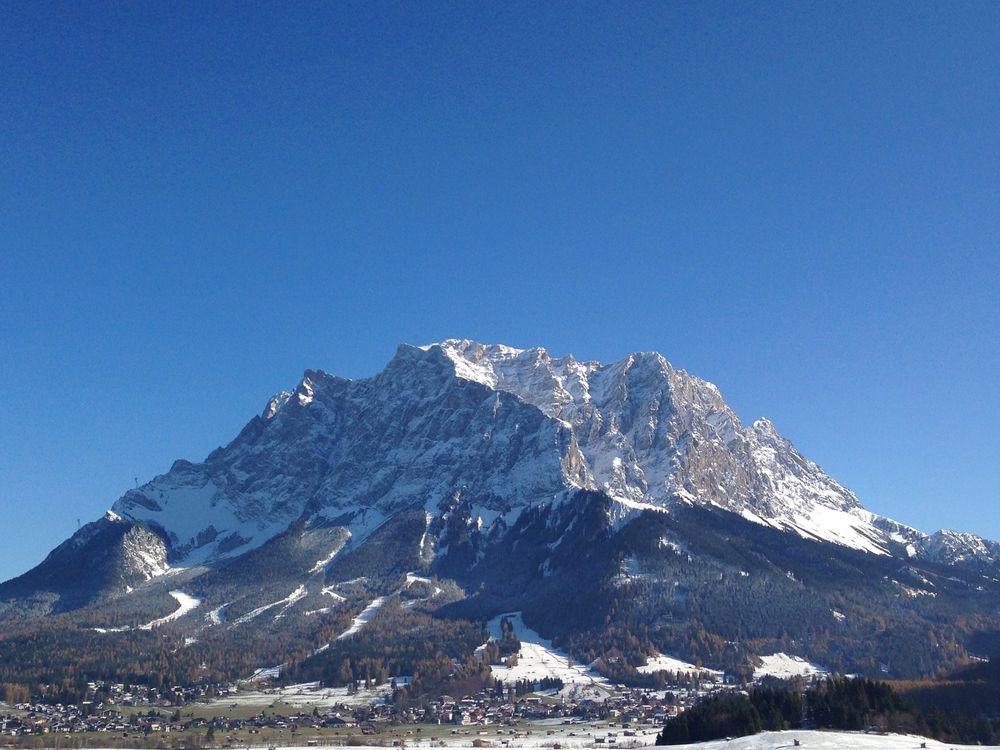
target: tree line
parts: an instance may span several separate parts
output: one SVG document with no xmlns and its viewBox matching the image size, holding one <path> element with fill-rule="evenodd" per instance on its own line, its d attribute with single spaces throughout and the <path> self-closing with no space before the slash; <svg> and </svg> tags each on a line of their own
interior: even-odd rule
<svg viewBox="0 0 1000 750">
<path fill-rule="evenodd" d="M 975 716 L 938 709 L 922 710 L 910 699 L 895 692 L 889 684 L 860 678 L 829 678 L 802 691 L 787 687 L 756 687 L 748 693 L 732 691 L 707 696 L 690 709 L 669 720 L 657 738 L 657 745 L 681 744 L 788 729 L 871 730 L 918 734 L 943 741 L 967 744 L 997 744 L 1000 740 L 1000 718 L 981 715 Z"/>
</svg>

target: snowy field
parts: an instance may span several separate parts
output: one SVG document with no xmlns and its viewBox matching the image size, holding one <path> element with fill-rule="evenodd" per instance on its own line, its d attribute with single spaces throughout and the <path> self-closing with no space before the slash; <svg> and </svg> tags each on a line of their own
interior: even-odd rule
<svg viewBox="0 0 1000 750">
<path fill-rule="evenodd" d="M 701 673 L 708 673 L 721 680 L 724 677 L 722 672 L 704 667 L 698 667 L 694 665 L 672 657 L 661 654 L 655 657 L 649 658 L 646 664 L 638 668 L 637 671 L 644 674 L 650 674 L 660 671 L 667 671 L 692 674 Z"/>
<path fill-rule="evenodd" d="M 778 652 L 780 653 L 760 657 L 762 664 L 754 670 L 754 680 L 759 680 L 769 676 L 784 679 L 799 676 L 825 676 L 828 672 L 824 667 L 811 663 L 800 657 Z"/>
<path fill-rule="evenodd" d="M 501 619 L 505 617 L 512 623 L 513 629 L 521 644 L 517 666 L 511 667 L 494 665 L 490 667 L 495 678 L 508 684 L 523 680 L 537 681 L 546 678 L 560 678 L 564 684 L 563 694 L 580 698 L 587 697 L 601 699 L 615 692 L 614 687 L 607 679 L 586 665 L 574 663 L 567 654 L 554 648 L 552 643 L 525 625 L 519 611 L 496 617 L 488 623 L 488 630 L 491 640 L 502 640 Z"/>
<path fill-rule="evenodd" d="M 221 709 L 234 703 L 243 706 L 266 708 L 278 701 L 294 707 L 309 710 L 313 708 L 326 709 L 338 705 L 347 705 L 353 707 L 367 706 L 373 703 L 383 702 L 392 692 L 391 683 L 375 686 L 370 689 L 361 688 L 350 694 L 347 687 L 321 687 L 319 682 L 288 686 L 283 688 L 246 692 L 242 692 L 234 696 L 226 696 L 210 701 L 205 705 L 218 705 Z M 408 678 L 397 678 L 397 684 L 407 684 Z"/>
</svg>

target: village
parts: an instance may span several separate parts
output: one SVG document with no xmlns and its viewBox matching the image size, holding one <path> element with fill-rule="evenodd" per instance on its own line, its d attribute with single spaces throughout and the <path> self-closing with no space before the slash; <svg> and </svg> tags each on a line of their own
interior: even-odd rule
<svg viewBox="0 0 1000 750">
<path fill-rule="evenodd" d="M 517 696 L 514 690 L 492 690 L 461 697 L 443 695 L 430 702 L 412 706 L 395 699 L 394 685 L 379 686 L 367 694 L 325 687 L 319 683 L 279 688 L 230 684 L 173 689 L 164 696 L 148 688 L 96 682 L 89 685 L 88 700 L 72 705 L 32 702 L 0 707 L 0 731 L 9 747 L 34 747 L 44 736 L 63 738 L 65 747 L 95 745 L 73 739 L 104 740 L 101 746 L 158 747 L 220 747 L 358 744 L 442 744 L 475 747 L 517 747 L 531 735 L 534 744 L 552 747 L 587 746 L 626 746 L 650 743 L 666 720 L 694 703 L 701 696 L 722 686 L 720 682 L 710 682 L 658 691 L 623 688 L 602 698 L 574 696 L 571 692 L 554 689 Z M 43 746 L 60 745 L 50 739 Z"/>
</svg>

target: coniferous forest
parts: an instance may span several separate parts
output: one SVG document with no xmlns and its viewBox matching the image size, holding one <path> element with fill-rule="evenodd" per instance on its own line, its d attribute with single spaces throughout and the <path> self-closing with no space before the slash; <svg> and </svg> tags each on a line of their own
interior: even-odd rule
<svg viewBox="0 0 1000 750">
<path fill-rule="evenodd" d="M 981 714 L 943 710 L 938 706 L 925 709 L 887 683 L 858 678 L 829 678 L 802 691 L 791 685 L 756 687 L 749 692 L 731 691 L 707 696 L 692 708 L 669 720 L 656 740 L 658 745 L 674 745 L 788 729 L 818 729 L 909 733 L 932 737 L 947 742 L 990 745 L 1000 743 L 1000 716 Z"/>
</svg>

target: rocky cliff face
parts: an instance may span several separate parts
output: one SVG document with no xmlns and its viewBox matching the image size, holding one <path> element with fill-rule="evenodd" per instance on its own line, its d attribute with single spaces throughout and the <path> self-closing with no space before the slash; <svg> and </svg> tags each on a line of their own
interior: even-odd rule
<svg viewBox="0 0 1000 750">
<path fill-rule="evenodd" d="M 951 565 L 959 565 L 964 564 L 979 567 L 995 566 L 1000 560 L 1000 544 L 994 541 L 984 539 L 972 534 L 941 530 L 927 536 L 917 538 L 918 554 L 928 559 Z"/>
<path fill-rule="evenodd" d="M 569 427 L 577 451 L 564 474 L 565 481 L 584 488 L 603 490 L 626 509 L 667 508 L 677 502 L 712 505 L 739 514 L 752 521 L 879 554 L 887 554 L 891 541 L 873 524 L 874 516 L 863 509 L 857 498 L 802 455 L 764 418 L 745 428 L 714 385 L 677 369 L 658 353 L 637 353 L 613 364 L 581 363 L 570 357 L 554 359 L 542 349 L 520 350 L 465 341 L 447 341 L 428 349 L 440 349 L 455 365 L 456 375 L 514 395 Z"/>
<path fill-rule="evenodd" d="M 124 495 L 112 508 L 119 516 L 160 531 L 168 541 L 171 563 L 189 565 L 235 556 L 262 544 L 299 519 L 344 519 L 356 537 L 399 510 L 420 508 L 436 516 L 442 503 L 459 494 L 487 526 L 502 518 L 508 526 L 525 507 L 549 502 L 572 488 L 602 491 L 612 499 L 617 524 L 644 510 L 667 510 L 679 503 L 718 507 L 760 524 L 880 555 L 903 552 L 951 562 L 996 559 L 995 547 L 977 537 L 942 532 L 932 537 L 866 511 L 855 496 L 797 451 L 765 418 L 744 426 L 713 385 L 674 367 L 658 353 L 637 353 L 610 364 L 551 357 L 544 349 L 522 349 L 452 340 L 423 347 L 402 346 L 383 372 L 372 378 L 354 381 L 311 370 L 293 391 L 276 395 L 231 444 L 214 452 L 201 465 L 178 461 L 168 473 Z"/>
<path fill-rule="evenodd" d="M 230 445 L 211 454 L 203 464 L 177 463 L 170 472 L 123 496 L 113 508 L 121 516 L 160 528 L 171 541 L 171 557 L 179 564 L 210 561 L 258 546 L 297 519 L 314 518 L 343 519 L 357 537 L 398 511 L 423 508 L 436 513 L 439 505 L 458 492 L 492 518 L 540 500 L 549 500 L 566 487 L 562 472 L 563 460 L 572 448 L 572 430 L 519 399 L 455 376 L 454 367 L 438 348 L 403 347 L 384 371 L 372 379 L 351 381 L 310 370 L 292 394 L 282 394 L 269 402 L 262 416 L 255 418 Z"/>
</svg>

